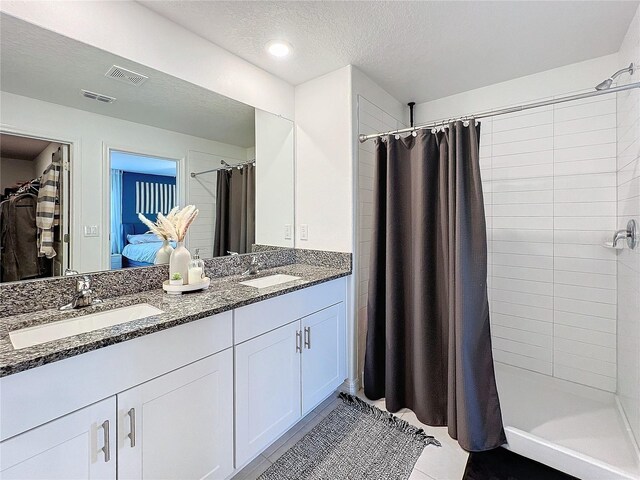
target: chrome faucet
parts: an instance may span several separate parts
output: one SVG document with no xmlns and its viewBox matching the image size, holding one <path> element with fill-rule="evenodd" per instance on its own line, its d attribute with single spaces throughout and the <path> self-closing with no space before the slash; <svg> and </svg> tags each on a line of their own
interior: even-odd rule
<svg viewBox="0 0 640 480">
<path fill-rule="evenodd" d="M 634 249 L 638 243 L 638 236 L 637 225 L 634 219 L 631 219 L 627 224 L 627 228 L 614 233 L 612 241 L 612 245 L 614 248 L 617 247 L 619 241 L 626 240 L 627 244 L 630 249 Z"/>
<path fill-rule="evenodd" d="M 91 286 L 91 279 L 88 275 L 84 275 L 76 279 L 76 289 L 73 297 L 70 303 L 59 308 L 59 310 L 67 310 L 81 308 L 102 303 L 102 300 L 95 296 Z M 64 274 L 66 275 L 73 274 L 71 270 Z"/>
<path fill-rule="evenodd" d="M 257 259 L 257 255 L 251 255 L 251 260 L 247 270 L 241 275 L 245 276 L 250 275 L 255 275 L 259 273 L 260 271 L 260 265 Z"/>
</svg>

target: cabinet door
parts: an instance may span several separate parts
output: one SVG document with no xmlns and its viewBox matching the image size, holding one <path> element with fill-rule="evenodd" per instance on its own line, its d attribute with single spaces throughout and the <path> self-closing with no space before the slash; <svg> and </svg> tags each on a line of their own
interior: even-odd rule
<svg viewBox="0 0 640 480">
<path fill-rule="evenodd" d="M 111 397 L 0 443 L 0 477 L 4 480 L 28 480 L 116 479 L 116 451 L 115 447 L 116 427 L 115 423 L 116 403 L 115 397 Z"/>
<path fill-rule="evenodd" d="M 236 382 L 236 467 L 242 466 L 275 440 L 301 417 L 300 391 L 300 354 L 297 339 L 300 323 L 296 321 L 238 345 L 235 348 Z"/>
<path fill-rule="evenodd" d="M 311 410 L 342 384 L 346 377 L 346 336 L 345 327 L 344 304 L 340 303 L 313 314 L 302 319 L 303 336 L 304 344 L 302 356 L 302 396 L 303 414 L 307 414 Z"/>
<path fill-rule="evenodd" d="M 233 471 L 233 360 L 232 349 L 228 349 L 128 390 L 118 395 L 118 479 L 224 479 Z"/>
</svg>

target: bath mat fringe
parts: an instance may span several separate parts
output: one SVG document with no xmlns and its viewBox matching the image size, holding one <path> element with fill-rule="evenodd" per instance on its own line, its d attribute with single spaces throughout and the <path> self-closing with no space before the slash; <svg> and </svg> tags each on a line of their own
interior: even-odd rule
<svg viewBox="0 0 640 480">
<path fill-rule="evenodd" d="M 340 394 L 329 401 L 335 406 L 328 414 L 320 416 L 319 422 L 311 427 L 295 444 L 283 453 L 259 476 L 257 480 L 409 480 L 416 463 L 428 445 L 441 445 L 438 441 L 421 429 L 352 395 Z"/>
<path fill-rule="evenodd" d="M 430 445 L 441 447 L 441 443 L 434 437 L 427 434 L 423 429 L 414 426 L 389 412 L 386 412 L 366 402 L 358 397 L 342 392 L 338 396 L 344 403 L 359 410 L 364 413 L 372 416 L 377 419 L 387 423 L 394 428 L 401 432 L 411 436 L 415 439 L 424 443 L 425 446 Z"/>
</svg>

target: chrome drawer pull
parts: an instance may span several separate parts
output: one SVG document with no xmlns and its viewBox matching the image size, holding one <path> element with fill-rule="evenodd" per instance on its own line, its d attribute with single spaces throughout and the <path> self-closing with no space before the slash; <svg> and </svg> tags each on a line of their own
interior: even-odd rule
<svg viewBox="0 0 640 480">
<path fill-rule="evenodd" d="M 101 426 L 103 430 L 104 434 L 104 445 L 101 451 L 104 452 L 104 462 L 110 462 L 110 443 L 109 436 L 110 438 L 109 431 L 109 420 L 105 420 Z"/>
<path fill-rule="evenodd" d="M 308 349 L 312 348 L 311 347 L 310 331 L 310 327 L 305 327 L 304 330 L 304 346 Z"/>
<path fill-rule="evenodd" d="M 126 413 L 129 417 L 130 428 L 130 432 L 127 436 L 130 440 L 130 444 L 131 448 L 135 447 L 136 443 L 136 433 L 135 414 L 135 410 L 136 409 L 132 408 Z"/>
</svg>

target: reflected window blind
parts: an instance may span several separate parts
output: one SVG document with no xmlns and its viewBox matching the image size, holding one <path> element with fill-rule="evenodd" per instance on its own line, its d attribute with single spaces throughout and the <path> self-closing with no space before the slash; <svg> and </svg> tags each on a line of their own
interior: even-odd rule
<svg viewBox="0 0 640 480">
<path fill-rule="evenodd" d="M 151 182 L 144 182 L 136 181 L 136 213 L 149 214 L 154 214 L 161 213 L 166 215 L 177 204 L 176 193 L 176 185 Z"/>
</svg>

